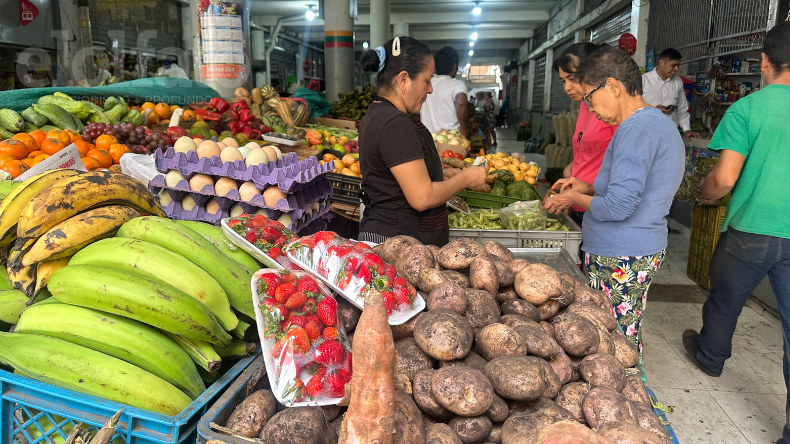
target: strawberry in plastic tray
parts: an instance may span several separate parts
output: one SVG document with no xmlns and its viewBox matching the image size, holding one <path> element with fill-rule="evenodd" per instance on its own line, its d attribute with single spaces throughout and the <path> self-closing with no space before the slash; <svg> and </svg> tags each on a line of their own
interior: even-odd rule
<svg viewBox="0 0 790 444">
<path fill-rule="evenodd" d="M 345 395 L 345 384 L 351 381 L 352 351 L 337 310 L 337 303 L 329 289 L 306 272 L 271 269 L 261 269 L 254 274 L 251 282 L 258 330 L 261 341 L 266 368 L 272 390 L 278 401 L 287 406 L 324 405 L 336 405 Z"/>
<path fill-rule="evenodd" d="M 223 219 L 221 224 L 225 234 L 232 242 L 268 267 L 291 270 L 301 270 L 285 256 L 284 250 L 287 245 L 297 239 L 296 234 L 288 229 L 280 222 L 268 219 L 265 215 L 250 215 L 245 213 L 233 218 Z"/>
<path fill-rule="evenodd" d="M 403 277 L 399 277 L 394 266 L 386 263 L 372 251 L 371 247 L 363 242 L 350 241 L 339 236 L 335 232 L 322 231 L 309 236 L 305 236 L 286 247 L 286 253 L 289 259 L 298 266 L 319 278 L 360 309 L 364 309 L 364 299 L 362 295 L 367 289 L 374 288 L 381 292 L 384 298 L 390 325 L 400 325 L 416 315 L 425 308 L 425 300 Z"/>
</svg>

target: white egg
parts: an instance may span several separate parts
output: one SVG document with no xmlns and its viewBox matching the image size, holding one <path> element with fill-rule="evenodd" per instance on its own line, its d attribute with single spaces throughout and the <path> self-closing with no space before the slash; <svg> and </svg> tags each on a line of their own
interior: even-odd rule
<svg viewBox="0 0 790 444">
<path fill-rule="evenodd" d="M 261 147 L 260 145 L 255 142 L 249 142 L 244 146 L 251 150 L 256 149 L 260 149 Z"/>
<path fill-rule="evenodd" d="M 258 209 L 254 214 L 255 215 L 259 215 L 268 216 L 264 209 L 260 208 L 262 209 Z"/>
<path fill-rule="evenodd" d="M 251 150 L 251 149 L 245 146 L 241 147 L 239 147 L 238 150 L 241 154 L 243 159 L 246 159 L 247 156 Z"/>
<path fill-rule="evenodd" d="M 168 206 L 172 201 L 172 199 L 170 195 L 167 191 L 166 189 L 163 189 L 158 193 L 160 205 L 164 207 Z"/>
<path fill-rule="evenodd" d="M 272 144 L 272 148 L 275 152 L 278 160 L 283 158 L 283 155 L 281 151 L 277 146 L 273 145 Z"/>
<path fill-rule="evenodd" d="M 232 206 L 229 213 L 231 217 L 236 217 L 243 213 L 244 212 L 241 206 L 237 203 Z"/>
<path fill-rule="evenodd" d="M 177 170 L 171 170 L 166 173 L 165 178 L 166 183 L 169 188 L 175 188 L 177 184 L 181 181 L 185 180 L 182 174 Z"/>
<path fill-rule="evenodd" d="M 181 204 L 182 208 L 186 211 L 190 211 L 196 206 L 196 202 L 194 200 L 191 196 L 187 195 L 182 199 Z"/>
<path fill-rule="evenodd" d="M 260 149 L 252 150 L 247 156 L 245 160 L 245 165 L 248 167 L 255 165 L 265 164 L 269 161 L 268 157 L 264 151 Z"/>
<path fill-rule="evenodd" d="M 292 221 L 291 217 L 286 213 L 284 213 L 276 220 L 281 223 L 286 227 L 290 226 L 292 222 Z"/>
<path fill-rule="evenodd" d="M 182 136 L 175 142 L 174 147 L 175 152 L 185 153 L 189 151 L 197 151 L 197 145 L 194 140 L 187 136 Z"/>
</svg>

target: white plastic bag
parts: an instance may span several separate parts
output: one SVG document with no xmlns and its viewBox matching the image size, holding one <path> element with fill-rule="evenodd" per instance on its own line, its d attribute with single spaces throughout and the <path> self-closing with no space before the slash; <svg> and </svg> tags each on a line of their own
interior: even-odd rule
<svg viewBox="0 0 790 444">
<path fill-rule="evenodd" d="M 155 156 L 153 155 L 127 153 L 120 158 L 120 165 L 123 173 L 132 177 L 142 182 L 147 185 L 158 173 L 155 164 Z"/>
</svg>

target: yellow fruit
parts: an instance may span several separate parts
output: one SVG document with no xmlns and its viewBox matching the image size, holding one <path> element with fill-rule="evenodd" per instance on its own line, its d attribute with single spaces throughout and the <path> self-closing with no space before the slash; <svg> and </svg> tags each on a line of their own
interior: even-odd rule
<svg viewBox="0 0 790 444">
<path fill-rule="evenodd" d="M 495 168 L 500 169 L 504 167 L 505 166 L 504 161 L 500 159 L 496 159 L 493 163 L 493 164 Z"/>
<path fill-rule="evenodd" d="M 525 179 L 529 184 L 534 185 L 536 184 L 536 181 L 534 177 L 528 177 Z"/>
<path fill-rule="evenodd" d="M 514 173 L 518 172 L 518 168 L 514 165 L 508 165 L 507 168 L 510 172 L 516 174 Z"/>
<path fill-rule="evenodd" d="M 525 172 L 529 170 L 530 169 L 530 165 L 524 162 L 523 162 L 519 164 L 519 170 L 523 172 Z"/>
<path fill-rule="evenodd" d="M 515 181 L 520 181 L 524 180 L 524 176 L 522 172 L 521 171 L 517 171 L 513 173 L 514 175 Z"/>
<path fill-rule="evenodd" d="M 536 178 L 538 174 L 538 171 L 535 169 L 530 169 L 526 171 L 525 174 L 527 177 Z"/>
</svg>

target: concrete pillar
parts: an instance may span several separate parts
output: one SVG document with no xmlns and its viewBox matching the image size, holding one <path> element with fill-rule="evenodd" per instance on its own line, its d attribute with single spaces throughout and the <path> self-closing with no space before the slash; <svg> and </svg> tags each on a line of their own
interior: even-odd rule
<svg viewBox="0 0 790 444">
<path fill-rule="evenodd" d="M 649 2 L 633 2 L 631 10 L 631 20 L 630 33 L 636 37 L 637 43 L 636 51 L 632 57 L 640 67 L 645 67 L 647 60 L 646 58 L 647 50 L 649 11 L 650 6 Z"/>
<path fill-rule="evenodd" d="M 56 40 L 58 49 L 56 66 L 58 65 L 56 81 L 56 86 L 71 86 L 75 81 L 75 72 L 80 79 L 84 78 L 84 70 L 85 60 L 80 60 L 78 56 L 82 54 L 82 48 L 79 9 L 76 1 L 62 1 L 53 6 L 56 10 L 52 36 Z"/>
<path fill-rule="evenodd" d="M 393 26 L 393 36 L 409 36 L 409 23 L 395 23 Z"/>
<path fill-rule="evenodd" d="M 554 59 L 554 48 L 549 48 L 546 52 L 545 78 L 544 82 L 543 103 L 543 112 L 550 112 L 551 84 L 554 77 L 555 77 L 553 69 L 551 67 L 553 63 Z"/>
<path fill-rule="evenodd" d="M 522 94 L 522 85 L 523 65 L 518 65 L 518 77 L 516 89 L 516 97 L 515 108 L 520 109 L 522 108 L 521 98 Z"/>
<path fill-rule="evenodd" d="M 574 33 L 574 43 L 580 43 L 586 41 L 586 30 L 582 29 L 578 30 Z M 584 6 L 585 0 L 577 0 L 576 9 L 576 16 L 578 20 L 583 16 L 584 10 Z"/>
<path fill-rule="evenodd" d="M 536 68 L 536 63 L 534 59 L 530 59 L 528 67 L 528 80 L 527 101 L 526 108 L 530 111 L 541 111 L 539 110 L 533 110 L 532 108 L 534 89 L 535 78 Z"/>
<path fill-rule="evenodd" d="M 354 75 L 353 20 L 349 14 L 349 0 L 324 0 L 325 60 L 325 72 L 327 100 L 333 101 L 338 99 L 338 95 L 351 91 L 354 87 Z"/>
<path fill-rule="evenodd" d="M 370 5 L 370 31 L 371 39 L 369 43 L 371 49 L 383 45 L 391 38 L 390 33 L 390 0 L 371 0 Z"/>
</svg>

